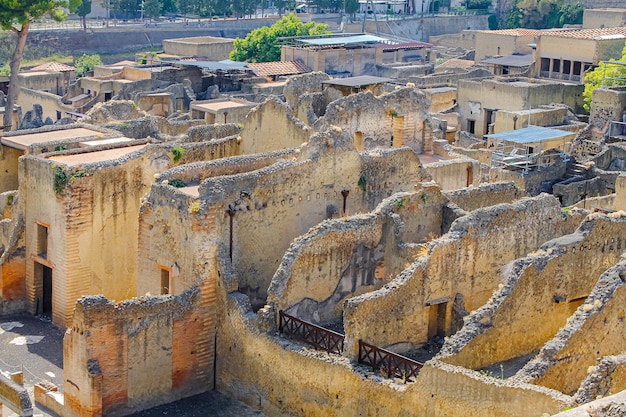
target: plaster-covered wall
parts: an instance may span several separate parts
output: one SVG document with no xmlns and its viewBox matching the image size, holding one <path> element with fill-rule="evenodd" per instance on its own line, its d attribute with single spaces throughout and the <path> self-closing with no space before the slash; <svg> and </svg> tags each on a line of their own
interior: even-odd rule
<svg viewBox="0 0 626 417">
<path fill-rule="evenodd" d="M 203 57 L 211 61 L 219 61 L 229 59 L 229 55 L 233 48 L 233 39 L 205 36 L 200 37 L 169 39 L 163 40 L 163 49 L 164 53 L 174 55 L 181 57 Z"/>
<path fill-rule="evenodd" d="M 503 285 L 487 304 L 466 318 L 463 329 L 451 337 L 441 352 L 447 362 L 473 369 L 481 368 L 496 363 L 523 356 L 538 350 L 542 345 L 554 336 L 592 290 L 602 272 L 618 261 L 623 250 L 621 242 L 616 245 L 615 240 L 620 240 L 626 231 L 626 221 L 608 220 L 597 216 L 594 220 L 585 220 L 575 233 L 558 238 L 543 245 L 538 252 L 523 260 L 518 261 L 503 270 Z"/>
<path fill-rule="evenodd" d="M 23 155 L 23 151 L 10 147 L 4 145 L 0 145 L 0 167 L 2 174 L 0 177 L 0 192 L 4 192 L 18 189 L 18 158 Z"/>
<path fill-rule="evenodd" d="M 404 384 L 399 380 L 386 380 L 370 370 L 353 364 L 345 358 L 332 354 L 322 354 L 289 341 L 259 332 L 259 318 L 251 314 L 247 298 L 236 292 L 227 296 L 223 326 L 218 330 L 217 390 L 262 410 L 267 415 L 291 415 L 301 417 L 333 417 L 361 415 L 365 417 L 401 415 L 431 417 L 446 415 L 452 417 L 483 417 L 487 415 L 497 417 L 525 416 L 540 417 L 544 412 L 555 413 L 571 403 L 570 398 L 552 390 L 525 384 L 512 384 L 440 362 L 430 361 L 421 370 L 416 382 Z"/>
<path fill-rule="evenodd" d="M 526 110 L 553 103 L 564 103 L 576 112 L 583 112 L 582 85 L 570 85 L 554 83 L 530 82 L 526 79 L 504 81 L 504 80 L 485 80 L 481 81 L 465 80 L 458 80 L 458 103 L 462 129 L 467 130 L 467 120 L 475 121 L 475 134 L 481 136 L 488 132 L 487 127 L 490 122 L 486 118 L 486 110 L 507 110 L 511 111 L 520 110 Z M 512 129 L 512 125 L 508 127 Z"/>
<path fill-rule="evenodd" d="M 24 280 L 25 270 L 25 258 L 24 251 L 19 249 L 24 247 L 24 230 L 23 205 L 19 199 L 19 193 L 15 191 L 9 191 L 0 194 L 0 210 L 2 214 L 0 222 L 0 245 L 2 252 L 0 259 L 0 316 L 21 313 L 26 310 L 26 285 Z"/>
<path fill-rule="evenodd" d="M 532 383 L 556 389 L 565 393 L 574 393 L 586 377 L 590 366 L 595 365 L 597 358 L 605 356 L 623 353 L 625 336 L 622 324 L 624 317 L 624 306 L 626 302 L 626 288 L 623 284 L 626 271 L 626 264 L 623 260 L 603 273 L 589 296 L 560 331 L 541 349 L 536 358 L 519 371 L 517 376 L 520 381 L 532 381 Z M 606 245 L 624 248 L 623 232 L 620 237 L 608 240 Z M 618 215 L 610 221 L 624 223 L 625 218 Z"/>
<path fill-rule="evenodd" d="M 477 187 L 470 187 L 457 190 L 443 192 L 448 200 L 468 212 L 481 208 L 503 203 L 510 203 L 525 196 L 525 193 L 512 182 L 498 182 L 500 183 L 482 184 Z"/>
<path fill-rule="evenodd" d="M 430 127 L 427 120 L 428 99 L 417 89 L 409 87 L 396 90 L 391 93 L 376 97 L 372 92 L 366 92 L 350 95 L 330 103 L 327 108 L 324 116 L 319 118 L 314 125 L 315 131 L 322 131 L 332 128 L 338 128 L 352 136 L 357 149 L 370 149 L 378 147 L 392 147 L 407 146 L 419 153 L 425 149 L 430 138 Z"/>
<path fill-rule="evenodd" d="M 276 97 L 270 97 L 264 103 L 253 109 L 247 115 L 241 135 L 242 139 L 241 150 L 243 154 L 253 154 L 298 147 L 307 142 L 312 133 L 311 129 L 293 116 L 290 107 Z"/>
<path fill-rule="evenodd" d="M 441 233 L 444 200 L 435 184 L 429 183 L 420 187 L 420 191 L 408 193 L 398 193 L 385 200 L 371 213 L 324 221 L 293 242 L 283 258 L 282 262 L 272 280 L 268 293 L 268 303 L 277 311 L 281 310 L 302 319 L 314 322 L 326 322 L 341 319 L 343 301 L 347 298 L 377 289 L 397 275 L 419 250 L 420 246 L 414 244 Z"/>
<path fill-rule="evenodd" d="M 577 215 L 565 218 L 562 214 L 557 200 L 550 196 L 543 195 L 532 199 L 523 199 L 511 204 L 500 204 L 492 207 L 476 210 L 456 220 L 447 234 L 429 244 L 427 252 L 417 257 L 411 265 L 380 290 L 348 300 L 344 306 L 344 327 L 346 332 L 345 351 L 348 356 L 356 356 L 357 340 L 361 339 L 378 346 L 388 346 L 395 343 L 407 341 L 415 345 L 420 345 L 426 342 L 434 330 L 450 335 L 460 327 L 462 312 L 474 310 L 486 302 L 500 283 L 500 268 L 510 261 L 538 248 L 542 243 L 555 237 L 573 232 L 581 217 Z M 434 317 L 429 318 L 429 311 L 446 302 L 443 315 L 433 324 Z M 525 230 L 524 234 L 517 233 L 521 229 Z M 431 328 L 437 323 L 438 330 Z"/>
</svg>

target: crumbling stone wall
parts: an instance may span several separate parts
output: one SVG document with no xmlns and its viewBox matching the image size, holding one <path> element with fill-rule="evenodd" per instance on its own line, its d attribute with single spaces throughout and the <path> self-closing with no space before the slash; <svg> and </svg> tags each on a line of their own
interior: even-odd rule
<svg viewBox="0 0 626 417">
<path fill-rule="evenodd" d="M 415 77 L 409 77 L 408 81 L 414 84 L 419 88 L 431 88 L 456 86 L 460 80 L 476 78 L 476 79 L 493 78 L 493 74 L 489 70 L 482 68 L 477 68 L 475 69 L 465 70 L 458 72 L 448 72 L 441 74 L 438 73 L 425 76 Z"/>
<path fill-rule="evenodd" d="M 32 109 L 34 105 L 40 105 L 42 110 L 41 120 L 42 124 L 48 117 L 53 121 L 57 121 L 57 112 L 75 112 L 76 110 L 73 106 L 63 103 L 62 98 L 58 95 L 44 91 L 34 90 L 22 87 L 19 92 L 17 103 L 24 109 Z"/>
<path fill-rule="evenodd" d="M 341 319 L 343 301 L 347 298 L 377 289 L 392 279 L 414 257 L 422 246 L 414 244 L 440 234 L 444 200 L 435 184 L 427 184 L 418 192 L 398 193 L 385 200 L 372 213 L 325 221 L 295 240 L 286 253 L 270 285 L 268 292 L 268 302 L 276 311 L 283 310 L 302 319 L 314 322 L 327 322 Z M 429 199 L 423 199 L 427 192 Z"/>
<path fill-rule="evenodd" d="M 4 192 L 18 189 L 18 158 L 23 155 L 23 151 L 4 145 L 0 145 L 0 165 L 4 171 L 3 175 L 0 176 L 0 192 Z"/>
<path fill-rule="evenodd" d="M 425 169 L 431 176 L 434 181 L 444 190 L 452 190 L 464 188 L 473 185 L 478 185 L 482 180 L 480 173 L 480 163 L 474 160 L 467 158 L 460 158 L 431 163 L 425 165 Z"/>
<path fill-rule="evenodd" d="M 615 194 L 615 200 L 612 207 L 617 210 L 622 210 L 626 211 L 626 174 L 622 174 L 616 179 Z"/>
<path fill-rule="evenodd" d="M 351 138 L 337 131 L 314 135 L 307 145 L 295 150 L 239 158 L 207 164 L 182 166 L 167 173 L 159 181 L 169 178 L 179 178 L 196 188 L 199 205 L 215 214 L 215 220 L 207 230 L 211 242 L 226 249 L 226 253 L 232 253 L 232 266 L 236 272 L 239 288 L 254 298 L 255 307 L 264 304 L 269 284 L 292 240 L 323 220 L 336 215 L 343 206 L 342 190 L 348 190 L 347 207 L 348 213 L 366 212 L 375 208 L 385 197 L 414 185 L 418 181 L 428 178 L 421 168 L 416 154 L 408 149 L 383 150 L 372 153 L 358 153 L 353 149 Z M 154 228 L 155 233 L 169 234 L 166 228 Z M 168 266 L 177 261 L 168 255 Z M 232 213 L 232 225 L 228 214 Z M 162 250 L 154 247 L 157 254 Z M 143 255 L 149 259 L 155 256 Z"/>
<path fill-rule="evenodd" d="M 306 94 L 322 92 L 324 88 L 322 82 L 330 80 L 330 76 L 323 72 L 314 72 L 305 74 L 293 76 L 288 79 L 284 86 L 283 93 L 288 104 L 293 108 L 297 108 L 300 98 Z"/>
<path fill-rule="evenodd" d="M 565 393 L 574 393 L 586 377 L 588 368 L 596 363 L 597 358 L 622 353 L 625 335 L 623 326 L 624 312 L 623 306 L 626 301 L 626 289 L 623 284 L 626 273 L 626 262 L 622 260 L 603 274 L 589 296 L 552 340 L 545 344 L 535 359 L 527 364 L 517 375 L 520 381 L 525 381 L 555 389 Z M 618 237 L 606 236 L 605 247 L 625 247 L 623 233 Z M 624 224 L 625 218 L 618 214 L 606 222 L 605 230 L 619 222 Z M 588 246 L 585 250 L 592 250 Z"/>
<path fill-rule="evenodd" d="M 593 162 L 597 168 L 607 171 L 626 171 L 626 146 L 621 143 L 615 143 L 610 145 L 600 153 L 593 158 Z"/>
<path fill-rule="evenodd" d="M 370 92 L 366 92 L 350 95 L 329 104 L 324 115 L 317 120 L 314 125 L 315 131 L 324 131 L 331 128 L 338 128 L 347 133 L 354 138 L 357 149 L 372 149 L 378 147 L 390 147 L 407 146 L 419 153 L 426 149 L 431 133 L 427 123 L 427 111 L 429 104 L 425 96 L 417 89 L 408 87 L 400 89 L 388 94 L 377 97 Z"/>
<path fill-rule="evenodd" d="M 259 317 L 251 313 L 248 298 L 235 292 L 227 296 L 223 325 L 217 332 L 217 390 L 259 408 L 267 415 L 292 415 L 300 417 L 333 417 L 356 414 L 365 416 L 394 415 L 417 415 L 425 417 L 441 416 L 442 412 L 451 417 L 484 417 L 486 413 L 490 416 L 507 417 L 519 415 L 540 417 L 542 413 L 556 413 L 572 402 L 570 398 L 552 390 L 527 384 L 512 384 L 457 367 L 434 361 L 428 362 L 421 370 L 416 382 L 404 384 L 401 379 L 389 380 L 370 370 L 355 366 L 345 358 L 317 351 L 261 331 Z M 458 387 L 463 387 L 461 394 Z"/>
<path fill-rule="evenodd" d="M 110 123 L 114 121 L 125 121 L 137 119 L 147 115 L 146 113 L 138 109 L 133 101 L 114 100 L 106 103 L 98 103 L 87 113 L 87 117 L 83 121 L 89 124 L 97 124 Z"/>
<path fill-rule="evenodd" d="M 322 92 L 310 93 L 306 93 L 299 96 L 297 103 L 293 107 L 293 112 L 296 117 L 308 125 L 313 126 L 319 117 L 323 117 L 330 102 L 343 98 L 343 94 L 339 91 L 333 88 L 325 88 Z"/>
<path fill-rule="evenodd" d="M 601 87 L 594 90 L 592 94 L 592 105 L 590 109 L 589 123 L 596 129 L 596 133 L 593 138 L 600 141 L 605 132 L 616 134 L 619 132 L 609 132 L 609 121 L 621 121 L 622 112 L 626 106 L 626 89 L 622 87 Z"/>
<path fill-rule="evenodd" d="M 241 133 L 242 141 L 242 154 L 253 154 L 298 147 L 304 143 L 308 142 L 309 138 L 313 131 L 292 115 L 292 111 L 290 107 L 276 97 L 270 97 L 262 104 L 251 110 L 247 117 Z"/>
<path fill-rule="evenodd" d="M 526 355 L 537 350 L 555 335 L 585 298 L 589 295 L 598 278 L 606 269 L 607 265 L 614 265 L 619 259 L 622 252 L 621 236 L 626 232 L 626 222 L 597 217 L 584 221 L 575 233 L 558 238 L 543 245 L 537 253 L 516 262 L 503 270 L 503 284 L 488 303 L 466 318 L 464 327 L 449 339 L 441 353 L 447 362 L 473 369 L 483 368 L 492 364 Z M 620 243 L 611 242 L 617 239 Z"/>
<path fill-rule="evenodd" d="M 482 184 L 477 187 L 470 187 L 452 191 L 445 191 L 444 194 L 448 200 L 468 212 L 481 208 L 503 203 L 511 203 L 525 196 L 525 192 L 517 187 L 513 182 L 498 182 L 500 183 Z"/>
<path fill-rule="evenodd" d="M 557 200 L 550 196 L 544 195 L 531 199 L 523 199 L 511 204 L 502 204 L 474 211 L 456 220 L 447 234 L 429 243 L 428 250 L 382 289 L 349 300 L 344 304 L 345 354 L 355 358 L 358 347 L 356 341 L 360 339 L 379 346 L 387 346 L 400 342 L 409 342 L 415 345 L 422 345 L 429 338 L 429 305 L 447 302 L 445 317 L 439 318 L 445 324 L 441 330 L 448 334 L 454 333 L 459 317 L 453 318 L 452 300 L 460 294 L 460 310 L 470 311 L 482 306 L 489 298 L 500 283 L 500 268 L 507 263 L 536 249 L 543 243 L 555 237 L 573 232 L 580 220 L 580 214 L 566 218 L 562 214 Z M 523 228 L 524 234 L 517 233 Z"/>
<path fill-rule="evenodd" d="M 292 151 L 250 156 L 243 156 L 192 163 L 175 167 L 163 173 L 152 186 L 149 194 L 142 204 L 139 216 L 138 294 L 157 294 L 161 292 L 162 270 L 171 271 L 170 293 L 177 294 L 196 285 L 203 277 L 220 269 L 218 265 L 219 252 L 228 257 L 229 245 L 216 237 L 228 235 L 228 230 L 224 230 L 228 223 L 225 207 L 200 198 L 200 191 L 194 191 L 203 180 L 213 177 L 236 175 L 243 172 L 258 170 L 269 166 L 284 158 L 294 157 Z M 190 187 L 178 189 L 167 183 L 175 179 L 184 181 Z M 233 291 L 237 289 L 236 281 L 233 286 L 227 286 L 226 291 Z"/>
<path fill-rule="evenodd" d="M 626 389 L 626 355 L 620 353 L 619 355 L 603 357 L 597 360 L 597 364 L 588 370 L 588 374 L 582 383 L 574 398 L 578 404 L 585 404 L 595 399 L 609 396 L 621 392 Z"/>
<path fill-rule="evenodd" d="M 0 316 L 25 312 L 26 306 L 26 286 L 23 278 L 25 273 L 25 254 L 19 249 L 24 247 L 24 235 L 23 204 L 19 200 L 19 193 L 15 191 L 9 191 L 0 194 L 0 211 L 2 215 L 0 222 L 0 246 L 1 250 L 0 261 Z"/>
<path fill-rule="evenodd" d="M 553 184 L 565 176 L 567 168 L 567 162 L 558 159 L 553 161 L 550 165 L 542 167 L 540 169 L 526 172 L 522 175 L 521 171 L 515 171 L 492 167 L 489 171 L 489 182 L 510 181 L 515 182 L 517 186 L 526 191 L 529 195 L 534 196 L 544 192 L 549 192 Z"/>
<path fill-rule="evenodd" d="M 213 371 L 210 364 L 214 357 L 215 323 L 215 306 L 211 301 L 215 294 L 215 280 L 207 278 L 200 288 L 190 290 L 178 296 L 156 297 L 146 297 L 115 303 L 102 296 L 83 297 L 77 302 L 73 319 L 64 338 L 64 408 L 67 416 L 120 416 L 196 394 L 211 389 L 213 385 Z"/>
</svg>

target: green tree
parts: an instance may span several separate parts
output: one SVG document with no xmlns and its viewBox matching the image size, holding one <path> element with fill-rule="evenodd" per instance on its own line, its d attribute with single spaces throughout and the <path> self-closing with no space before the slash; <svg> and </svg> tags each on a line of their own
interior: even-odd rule
<svg viewBox="0 0 626 417">
<path fill-rule="evenodd" d="M 46 14 L 49 14 L 55 21 L 63 21 L 67 16 L 62 9 L 69 7 L 69 2 L 65 0 L 0 0 L 0 27 L 4 30 L 10 30 L 14 32 L 17 37 L 15 47 L 11 56 L 10 65 L 9 91 L 3 121 L 4 129 L 8 131 L 11 127 L 12 123 L 12 110 L 17 98 L 19 86 L 18 73 L 31 23 Z"/>
<path fill-rule="evenodd" d="M 570 2 L 566 0 L 517 0 L 506 19 L 506 27 L 511 28 L 522 27 L 536 29 L 542 29 L 560 27 L 566 24 L 573 24 L 582 23 L 582 17 L 584 9 L 584 5 L 581 0 L 574 2 Z"/>
<path fill-rule="evenodd" d="M 466 4 L 465 4 L 467 9 L 487 9 L 491 6 L 492 2 L 492 0 L 466 0 Z"/>
<path fill-rule="evenodd" d="M 86 17 L 90 12 L 91 14 L 92 6 L 92 0 L 83 0 L 80 6 L 77 8 L 76 13 L 81 18 L 83 26 L 83 28 L 86 32 L 87 28 L 86 21 Z"/>
<path fill-rule="evenodd" d="M 588 111 L 590 111 L 593 90 L 601 86 L 611 86 L 626 85 L 626 66 L 622 65 L 600 62 L 598 66 L 592 71 L 586 74 L 584 80 L 585 88 L 583 93 L 584 103 L 584 108 Z M 626 43 L 622 53 L 622 57 L 616 61 L 622 62 L 626 61 Z M 611 59 L 610 61 L 615 61 L 617 60 Z"/>
<path fill-rule="evenodd" d="M 574 3 L 568 3 L 564 4 L 560 9 L 561 14 L 560 19 L 560 25 L 569 24 L 582 24 L 583 22 L 584 5 L 582 1 L 579 1 Z"/>
<path fill-rule="evenodd" d="M 101 57 L 97 54 L 89 55 L 84 54 L 75 60 L 74 64 L 76 68 L 76 76 L 81 77 L 85 76 L 88 72 L 93 70 L 96 65 L 102 65 Z"/>
<path fill-rule="evenodd" d="M 293 14 L 289 14 L 278 21 L 270 27 L 261 27 L 250 32 L 245 39 L 236 38 L 234 42 L 234 49 L 230 55 L 231 59 L 237 61 L 260 62 L 276 61 L 280 60 L 281 53 L 277 38 L 298 36 L 317 35 L 330 33 L 327 29 L 327 25 L 313 22 L 304 23 Z"/>
<path fill-rule="evenodd" d="M 144 0 L 143 6 L 144 16 L 151 18 L 155 18 L 160 16 L 161 14 L 161 2 L 158 0 Z"/>
<path fill-rule="evenodd" d="M 358 0 L 344 0 L 343 5 L 345 13 L 350 15 L 352 20 L 355 20 L 356 14 L 356 13 L 359 9 L 359 4 Z"/>
</svg>

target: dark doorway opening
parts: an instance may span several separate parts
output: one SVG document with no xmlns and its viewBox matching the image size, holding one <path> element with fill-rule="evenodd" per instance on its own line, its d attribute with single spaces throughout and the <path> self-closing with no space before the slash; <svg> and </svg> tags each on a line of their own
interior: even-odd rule
<svg viewBox="0 0 626 417">
<path fill-rule="evenodd" d="M 434 337 L 444 338 L 446 334 L 446 328 L 447 302 L 449 300 L 446 299 L 442 300 L 437 300 L 429 305 L 429 314 L 428 337 L 430 339 Z"/>
<path fill-rule="evenodd" d="M 52 295 L 53 291 L 52 278 L 52 269 L 49 267 L 39 263 L 35 262 L 34 266 L 35 268 L 35 272 L 36 282 L 39 282 L 41 286 L 41 291 L 37 299 L 37 311 L 34 313 L 51 317 L 52 311 Z"/>
</svg>

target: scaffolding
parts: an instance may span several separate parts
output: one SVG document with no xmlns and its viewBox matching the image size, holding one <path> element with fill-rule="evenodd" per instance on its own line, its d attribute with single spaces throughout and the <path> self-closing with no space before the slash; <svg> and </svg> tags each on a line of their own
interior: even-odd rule
<svg viewBox="0 0 626 417">
<path fill-rule="evenodd" d="M 504 169 L 525 174 L 532 171 L 540 170 L 557 162 L 567 162 L 569 158 L 567 151 L 570 143 L 575 134 L 571 132 L 535 126 L 531 126 L 526 128 L 494 134 L 485 135 L 490 143 L 489 147 L 492 151 L 491 160 L 491 167 Z"/>
</svg>

